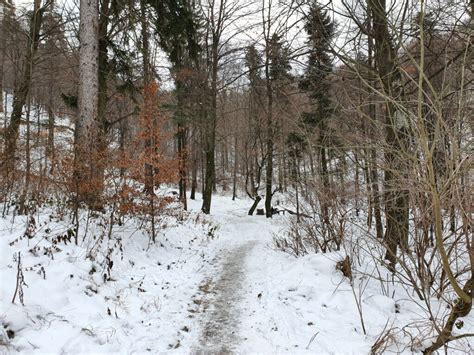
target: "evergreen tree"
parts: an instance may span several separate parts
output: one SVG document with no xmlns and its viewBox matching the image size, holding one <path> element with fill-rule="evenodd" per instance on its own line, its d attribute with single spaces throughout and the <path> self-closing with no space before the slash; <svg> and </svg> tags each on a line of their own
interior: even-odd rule
<svg viewBox="0 0 474 355">
<path fill-rule="evenodd" d="M 319 162 L 319 172 L 323 187 L 323 191 L 322 198 L 320 203 L 323 223 L 327 230 L 330 224 L 329 215 L 329 204 L 327 196 L 330 191 L 330 185 L 328 173 L 328 158 L 329 134 L 328 122 L 332 113 L 332 109 L 331 99 L 329 94 L 330 84 L 329 76 L 331 75 L 333 68 L 333 59 L 331 55 L 330 47 L 335 35 L 335 24 L 328 14 L 317 1 L 313 1 L 305 25 L 305 29 L 308 35 L 308 45 L 312 51 L 309 55 L 308 64 L 304 77 L 300 84 L 301 89 L 307 91 L 312 103 L 312 111 L 304 113 L 303 123 L 311 128 L 317 128 L 318 132 Z"/>
<path fill-rule="evenodd" d="M 261 71 L 262 63 L 262 59 L 255 45 L 251 44 L 253 45 L 248 46 L 247 51 L 245 54 L 245 64 L 248 69 L 248 77 L 250 85 L 250 89 L 253 91 L 258 89 L 262 84 L 262 69 Z"/>
<path fill-rule="evenodd" d="M 308 36 L 308 40 L 307 44 L 311 51 L 309 55 L 307 67 L 303 78 L 300 83 L 301 89 L 307 92 L 312 101 L 314 111 L 306 113 L 304 123 L 314 126 L 317 126 L 327 120 L 331 113 L 331 101 L 329 95 L 330 81 L 327 79 L 333 70 L 333 59 L 330 53 L 330 47 L 335 34 L 335 25 L 328 14 L 317 1 L 314 1 L 311 6 L 305 27 Z"/>
<path fill-rule="evenodd" d="M 285 92 L 292 79 L 291 70 L 291 66 L 289 60 L 289 53 L 287 48 L 279 35 L 273 33 L 270 43 L 270 76 L 272 83 L 272 87 L 276 97 L 275 97 L 278 103 L 283 104 L 282 100 L 286 102 L 288 101 Z"/>
<path fill-rule="evenodd" d="M 176 138 L 178 150 L 179 162 L 179 198 L 186 210 L 187 206 L 186 190 L 187 170 L 187 148 L 189 117 L 189 112 L 186 112 L 185 107 L 189 104 L 189 100 L 195 85 L 195 81 L 190 79 L 194 72 L 198 70 L 200 47 L 198 41 L 198 32 L 199 22 L 190 0 L 172 1 L 150 1 L 157 13 L 156 23 L 156 27 L 159 37 L 159 42 L 162 49 L 167 53 L 172 64 L 172 70 L 175 84 L 176 104 L 176 108 L 174 118 L 177 128 Z"/>
</svg>

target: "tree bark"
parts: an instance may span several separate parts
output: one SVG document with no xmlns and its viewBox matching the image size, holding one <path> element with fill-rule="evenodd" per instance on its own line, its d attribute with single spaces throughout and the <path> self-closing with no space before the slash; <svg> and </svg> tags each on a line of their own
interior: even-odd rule
<svg viewBox="0 0 474 355">
<path fill-rule="evenodd" d="M 198 162 L 199 162 L 198 158 L 196 137 L 197 133 L 195 130 L 193 133 L 192 148 L 193 146 L 192 157 L 191 178 L 191 187 L 190 198 L 195 201 L 195 196 L 198 184 L 197 180 L 198 168 Z"/>
<path fill-rule="evenodd" d="M 177 129 L 178 152 L 179 164 L 179 199 L 183 206 L 186 211 L 187 209 L 187 183 L 187 148 L 186 144 L 187 136 L 187 130 L 183 123 L 179 122 Z M 182 110 L 178 109 L 178 113 Z M 180 105 L 179 100 L 177 105 Z"/>
<path fill-rule="evenodd" d="M 408 214 L 409 208 L 408 193 L 400 185 L 400 178 L 397 174 L 404 174 L 403 152 L 406 150 L 402 142 L 406 141 L 406 133 L 398 123 L 397 110 L 392 101 L 397 100 L 401 90 L 395 87 L 397 81 L 401 79 L 396 62 L 397 54 L 393 46 L 388 24 L 388 19 L 385 0 L 368 0 L 368 4 L 372 18 L 372 34 L 375 46 L 375 56 L 378 72 L 382 85 L 385 98 L 386 113 L 385 118 L 385 139 L 387 146 L 385 153 L 385 208 L 386 222 L 385 241 L 387 248 L 385 259 L 389 262 L 390 268 L 394 269 L 397 258 L 397 249 L 400 244 L 402 249 L 406 248 L 408 240 Z"/>
<path fill-rule="evenodd" d="M 93 170 L 94 175 L 93 180 L 96 185 L 96 200 L 97 208 L 101 208 L 101 198 L 104 188 L 105 171 L 108 143 L 108 135 L 110 127 L 107 117 L 108 91 L 108 82 L 109 70 L 107 49 L 109 40 L 108 35 L 108 28 L 110 16 L 110 0 L 104 0 L 100 3 L 98 33 L 99 37 L 98 42 L 98 101 L 97 122 L 98 130 L 97 134 L 96 151 Z"/>
<path fill-rule="evenodd" d="M 253 204 L 252 205 L 248 213 L 248 215 L 253 215 L 253 214 L 255 210 L 258 205 L 258 204 L 261 200 L 261 197 L 260 196 L 256 196 L 256 197 Z"/>
<path fill-rule="evenodd" d="M 150 84 L 151 76 L 150 62 L 149 43 L 149 38 L 147 17 L 146 8 L 146 0 L 140 0 L 141 22 L 141 32 L 143 68 L 143 83 L 144 89 Z M 150 195 L 154 193 L 154 170 L 152 165 L 146 162 L 144 166 L 145 174 L 144 189 L 146 194 Z M 144 146 L 145 144 L 145 150 L 149 150 L 152 145 L 151 135 L 145 139 Z"/>
<path fill-rule="evenodd" d="M 80 0 L 80 20 L 79 37 L 80 41 L 79 62 L 79 75 L 78 116 L 75 129 L 75 181 L 77 196 L 77 203 L 84 202 L 91 205 L 95 204 L 96 199 L 95 188 L 93 178 L 95 174 L 93 173 L 94 166 L 90 161 L 96 157 L 96 146 L 97 131 L 99 80 L 98 70 L 99 42 L 98 33 L 99 19 L 98 0 Z"/>
<path fill-rule="evenodd" d="M 187 142 L 188 130 L 184 110 L 185 101 L 184 92 L 184 86 L 179 72 L 180 66 L 177 67 L 178 73 L 176 81 L 177 108 L 176 112 L 177 128 L 176 136 L 178 152 L 178 168 L 179 180 L 178 184 L 179 190 L 179 200 L 183 205 L 184 209 L 187 210 L 187 162 L 188 158 L 187 151 Z"/>
<path fill-rule="evenodd" d="M 323 225 L 325 226 L 327 231 L 331 230 L 330 220 L 329 213 L 329 203 L 331 190 L 330 187 L 329 173 L 328 164 L 326 142 L 327 127 L 323 118 L 318 125 L 319 131 L 318 144 L 319 142 L 320 175 L 323 188 L 323 192 L 320 201 L 322 220 Z M 320 117 L 324 117 L 321 107 L 320 108 Z"/>
<path fill-rule="evenodd" d="M 5 55 L 6 45 L 6 27 L 4 23 L 5 21 L 5 14 L 4 17 L 1 21 L 0 24 L 0 51 L 1 55 L 0 60 L 0 113 L 4 113 L 3 96 L 3 92 L 4 88 L 3 84 L 4 70 Z"/>
<path fill-rule="evenodd" d="M 216 131 L 217 109 L 217 85 L 218 63 L 218 39 L 214 38 L 212 45 L 212 61 L 211 84 L 209 95 L 210 102 L 206 126 L 207 132 L 205 132 L 205 162 L 206 166 L 205 173 L 205 182 L 203 194 L 203 200 L 202 211 L 207 214 L 209 214 L 211 209 L 211 203 L 213 190 L 215 183 L 215 143 Z"/>
<path fill-rule="evenodd" d="M 266 49 L 265 70 L 267 103 L 266 122 L 266 163 L 265 186 L 265 211 L 267 219 L 272 217 L 272 201 L 273 169 L 274 139 L 273 114 L 273 89 L 271 80 L 270 65 L 270 47 L 269 38 L 267 38 Z"/>
<path fill-rule="evenodd" d="M 237 134 L 234 134 L 234 153 L 233 172 L 233 186 L 232 191 L 233 191 L 232 195 L 232 199 L 233 201 L 236 199 L 237 195 L 237 179 L 238 159 L 238 143 Z"/>
</svg>

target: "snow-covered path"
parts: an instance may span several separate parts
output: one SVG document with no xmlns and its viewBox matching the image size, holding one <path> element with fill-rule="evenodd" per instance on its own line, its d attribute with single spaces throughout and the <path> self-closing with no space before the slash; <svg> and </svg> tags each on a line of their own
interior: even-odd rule
<svg viewBox="0 0 474 355">
<path fill-rule="evenodd" d="M 211 310 L 207 315 L 200 338 L 200 343 L 196 352 L 199 353 L 229 353 L 239 344 L 241 340 L 238 334 L 239 313 L 238 309 L 242 294 L 242 285 L 245 278 L 244 266 L 245 260 L 249 252 L 255 245 L 256 241 L 250 241 L 228 252 L 224 260 L 221 274 L 212 286 L 212 290 L 215 294 L 215 298 L 211 304 Z"/>
<path fill-rule="evenodd" d="M 248 266 L 255 263 L 255 258 L 259 259 L 258 253 L 253 253 L 255 249 L 267 248 L 271 240 L 272 234 L 278 227 L 278 220 L 268 220 L 263 216 L 248 216 L 247 212 L 249 207 L 248 201 L 240 201 L 229 203 L 228 200 L 226 204 L 217 204 L 213 218 L 220 225 L 218 245 L 218 258 L 216 267 L 218 271 L 218 275 L 208 275 L 205 282 L 207 291 L 205 297 L 208 304 L 208 309 L 202 316 L 201 322 L 202 326 L 201 334 L 193 352 L 198 354 L 211 353 L 225 354 L 238 351 L 242 344 L 247 339 L 241 336 L 241 324 L 249 319 L 245 318 L 249 313 L 251 298 L 259 299 L 262 295 L 251 288 L 249 277 L 253 272 Z M 256 263 L 262 263 L 260 259 Z"/>
</svg>

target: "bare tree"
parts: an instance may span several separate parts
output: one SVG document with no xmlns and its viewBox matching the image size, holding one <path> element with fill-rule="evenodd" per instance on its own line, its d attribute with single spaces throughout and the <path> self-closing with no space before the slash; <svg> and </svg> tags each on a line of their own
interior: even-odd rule
<svg viewBox="0 0 474 355">
<path fill-rule="evenodd" d="M 53 1 L 50 0 L 35 0 L 29 23 L 29 28 L 26 52 L 25 59 L 23 63 L 22 74 L 19 85 L 16 88 L 13 99 L 13 105 L 10 123 L 7 129 L 5 137 L 6 142 L 5 146 L 3 167 L 9 176 L 13 171 L 19 131 L 23 109 L 30 91 L 31 82 L 34 65 L 35 56 L 37 52 L 41 37 L 41 30 L 44 14 Z"/>
<path fill-rule="evenodd" d="M 205 44 L 207 76 L 206 94 L 207 98 L 206 107 L 206 116 L 202 126 L 204 142 L 205 166 L 205 172 L 202 211 L 210 214 L 213 189 L 215 185 L 216 174 L 215 169 L 216 132 L 217 122 L 217 112 L 218 94 L 222 87 L 219 78 L 219 72 L 222 62 L 228 55 L 233 53 L 235 50 L 228 50 L 228 45 L 239 32 L 235 30 L 230 31 L 237 21 L 245 16 L 245 12 L 243 12 L 247 5 L 238 3 L 240 1 L 220 0 L 207 0 L 206 5 L 202 4 L 202 15 L 205 21 Z"/>
</svg>

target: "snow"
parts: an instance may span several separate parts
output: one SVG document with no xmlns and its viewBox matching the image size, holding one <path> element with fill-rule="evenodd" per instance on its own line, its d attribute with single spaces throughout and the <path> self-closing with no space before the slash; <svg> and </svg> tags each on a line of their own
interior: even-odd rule
<svg viewBox="0 0 474 355">
<path fill-rule="evenodd" d="M 117 252 L 111 275 L 112 281 L 103 282 L 100 264 L 95 265 L 98 271 L 90 275 L 94 262 L 85 259 L 85 247 L 59 245 L 62 251 L 54 254 L 54 260 L 40 252 L 37 257 L 26 251 L 36 243 L 36 237 L 30 240 L 23 238 L 12 246 L 8 244 L 24 231 L 25 218 L 16 217 L 12 225 L 6 224 L 11 221 L 3 220 L 0 238 L 2 257 L 0 269 L 1 281 L 1 295 L 0 322 L 16 333 L 7 348 L 13 351 L 32 351 L 53 353 L 70 352 L 100 352 L 165 351 L 190 337 L 187 333 L 179 330 L 186 326 L 193 329 L 187 310 L 189 301 L 200 280 L 199 270 L 212 256 L 212 250 L 207 250 L 208 238 L 207 231 L 201 222 L 195 222 L 191 217 L 184 223 L 168 227 L 160 236 L 163 245 L 149 245 L 148 237 L 136 232 L 130 223 L 115 232 L 113 244 L 124 236 L 123 260 Z M 24 269 L 41 264 L 46 272 L 46 279 L 36 273 L 38 266 L 25 273 L 25 306 L 10 303 L 15 286 L 16 266 L 11 257 L 18 250 L 22 251 Z M 40 224 L 49 217 L 40 215 L 36 224 Z M 39 246 L 52 244 L 44 240 Z"/>
<path fill-rule="evenodd" d="M 85 257 L 96 241 L 92 236 L 103 233 L 101 218 L 93 219 L 90 223 L 86 240 L 80 235 L 80 245 L 58 243 L 59 250 L 52 257 L 44 254 L 44 247 L 51 247 L 52 236 L 64 233 L 69 227 L 68 218 L 46 209 L 34 214 L 36 225 L 35 235 L 31 240 L 23 236 L 28 218 L 10 215 L 0 220 L 0 324 L 0 350 L 12 353 L 160 353 L 164 352 L 189 353 L 227 352 L 273 354 L 367 354 L 382 332 L 393 327 L 389 351 L 403 353 L 419 351 L 431 340 L 421 328 L 409 328 L 409 324 L 428 318 L 426 311 L 398 282 L 388 283 L 383 287 L 381 282 L 367 276 L 374 272 L 374 265 L 366 260 L 361 260 L 361 272 L 355 272 L 353 284 L 336 269 L 336 263 L 344 258 L 344 252 L 310 254 L 297 258 L 276 250 L 273 245 L 273 236 L 283 234 L 290 217 L 281 215 L 268 220 L 263 216 L 247 216 L 251 201 L 245 199 L 233 201 L 227 196 L 213 196 L 213 216 L 207 217 L 199 212 L 201 201 L 189 201 L 190 214 L 163 216 L 157 244 L 149 244 L 149 238 L 134 219 L 125 220 L 123 225 L 114 227 L 111 239 L 98 246 L 95 261 Z M 16 264 L 12 256 L 21 250 L 26 285 L 23 305 L 11 303 L 16 281 Z M 460 341 L 451 353 L 463 353 L 470 350 L 468 341 Z M 113 265 L 109 276 L 104 262 L 110 249 L 114 250 L 112 255 Z M 446 306 L 439 302 L 434 304 L 433 312 L 446 313 Z M 473 328 L 473 317 L 466 317 L 464 332 Z M 359 299 L 367 335 L 363 330 L 357 304 Z M 42 247 L 35 255 L 28 251 L 34 246 Z M 14 330 L 14 338 L 8 338 L 7 330 Z M 39 272 L 41 267 L 45 269 L 46 279 Z M 104 282 L 104 272 L 109 280 Z"/>
</svg>

